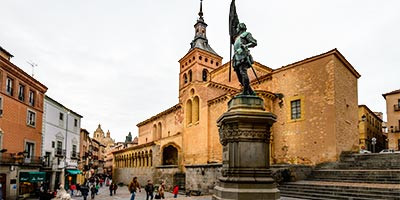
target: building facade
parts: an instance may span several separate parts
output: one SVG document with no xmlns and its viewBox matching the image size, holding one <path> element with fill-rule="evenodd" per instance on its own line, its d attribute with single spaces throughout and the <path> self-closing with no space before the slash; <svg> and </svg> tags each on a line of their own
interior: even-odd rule
<svg viewBox="0 0 400 200">
<path fill-rule="evenodd" d="M 139 131 L 139 145 L 119 151 L 114 152 L 115 163 L 114 178 L 118 181 L 127 183 L 127 177 L 138 176 L 139 180 L 144 182 L 149 178 L 156 182 L 166 180 L 168 186 L 177 184 L 187 189 L 196 190 L 208 193 L 213 189 L 221 172 L 222 152 L 216 120 L 227 110 L 227 102 L 241 91 L 241 87 L 233 70 L 232 82 L 228 78 L 230 63 L 222 64 L 222 58 L 211 47 L 206 36 L 206 24 L 201 11 L 195 26 L 195 36 L 187 53 L 179 61 L 179 90 L 178 103 L 170 108 L 144 121 L 137 124 Z M 253 67 L 259 78 L 259 84 L 250 68 L 248 73 L 251 80 L 251 86 L 264 101 L 265 110 L 277 114 L 277 121 L 272 128 L 270 160 L 274 164 L 291 164 L 314 165 L 325 162 L 337 161 L 342 151 L 358 151 L 359 147 L 358 120 L 357 113 L 358 107 L 357 80 L 360 76 L 357 72 L 338 50 L 334 49 L 328 52 L 299 61 L 277 69 L 272 69 L 258 62 L 253 63 Z"/>
<path fill-rule="evenodd" d="M 43 105 L 44 95 L 48 88 L 9 61 L 13 55 L 0 47 L 0 183 L 2 186 L 3 198 L 8 199 L 15 199 L 20 196 L 21 197 L 27 196 L 35 189 L 36 185 L 39 180 L 44 181 L 44 174 L 39 172 L 42 161 L 41 155 L 42 143 L 42 131 Z"/>
<path fill-rule="evenodd" d="M 360 149 L 368 150 L 374 153 L 379 152 L 382 150 L 387 148 L 387 139 L 386 135 L 382 131 L 382 124 L 383 122 L 379 115 L 372 111 L 365 105 L 359 105 L 358 108 L 359 123 Z M 373 141 L 375 137 L 375 145 Z"/>
<path fill-rule="evenodd" d="M 92 176 L 91 168 L 92 166 L 90 165 L 92 158 L 92 143 L 89 132 L 85 129 L 81 128 L 80 133 L 80 159 L 78 167 L 82 172 L 81 183 L 83 183 L 86 177 L 86 180 Z"/>
<path fill-rule="evenodd" d="M 396 90 L 385 94 L 382 94 L 386 101 L 387 117 L 387 127 L 388 133 L 389 149 L 400 150 L 400 90 Z"/>
<path fill-rule="evenodd" d="M 78 162 L 80 158 L 80 129 L 82 116 L 53 99 L 48 96 L 45 96 L 44 107 L 43 134 L 43 142 L 42 155 L 45 159 L 45 171 L 49 174 L 50 186 L 51 190 L 56 189 L 57 184 L 59 183 L 63 184 L 67 189 L 70 184 L 77 182 L 77 175 L 81 173 L 78 169 Z"/>
</svg>

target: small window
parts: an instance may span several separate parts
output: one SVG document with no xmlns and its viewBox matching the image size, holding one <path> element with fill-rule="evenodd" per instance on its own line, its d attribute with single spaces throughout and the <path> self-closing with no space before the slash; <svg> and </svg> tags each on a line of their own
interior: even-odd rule
<svg viewBox="0 0 400 200">
<path fill-rule="evenodd" d="M 34 146 L 35 144 L 30 142 L 26 142 L 25 146 L 25 150 L 27 153 L 26 159 L 27 158 L 32 158 L 34 155 Z"/>
<path fill-rule="evenodd" d="M 300 99 L 292 101 L 291 102 L 291 119 L 293 120 L 300 119 L 301 117 L 301 103 Z"/>
<path fill-rule="evenodd" d="M 209 62 L 212 64 L 215 62 L 212 60 Z"/>
<path fill-rule="evenodd" d="M 72 149 L 71 156 L 72 158 L 76 158 L 77 156 L 77 145 L 72 145 Z"/>
<path fill-rule="evenodd" d="M 400 99 L 398 99 L 398 106 L 400 109 Z"/>
<path fill-rule="evenodd" d="M 208 60 L 209 59 L 205 58 L 205 62 L 208 62 Z"/>
<path fill-rule="evenodd" d="M 59 115 L 59 120 L 63 120 L 64 118 L 64 114 L 60 112 Z"/>
<path fill-rule="evenodd" d="M 57 141 L 56 154 L 57 155 L 62 155 L 62 147 L 63 143 L 61 141 Z"/>
<path fill-rule="evenodd" d="M 52 148 L 55 148 L 55 143 L 56 142 L 52 141 Z"/>
<path fill-rule="evenodd" d="M 202 60 L 202 56 L 199 56 L 199 60 Z"/>
<path fill-rule="evenodd" d="M 78 120 L 76 119 L 74 119 L 74 126 L 77 127 L 78 125 Z"/>
<path fill-rule="evenodd" d="M 208 71 L 205 69 L 203 69 L 202 74 L 202 79 L 203 81 L 207 81 Z"/>
<path fill-rule="evenodd" d="M 25 99 L 25 86 L 21 84 L 19 86 L 18 98 L 20 101 L 24 101 Z"/>
<path fill-rule="evenodd" d="M 184 85 L 185 84 L 188 82 L 187 75 L 185 73 L 183 77 L 184 81 Z"/>
<path fill-rule="evenodd" d="M 3 99 L 0 95 L 0 118 L 3 114 Z"/>
<path fill-rule="evenodd" d="M 7 76 L 6 85 L 6 93 L 11 96 L 13 96 L 13 79 L 12 79 L 8 77 Z"/>
<path fill-rule="evenodd" d="M 189 82 L 192 82 L 192 71 L 190 69 L 188 75 L 189 73 Z"/>
<path fill-rule="evenodd" d="M 36 122 L 36 113 L 30 110 L 28 110 L 27 115 L 27 125 L 32 126 L 34 127 Z"/>
<path fill-rule="evenodd" d="M 35 96 L 34 91 L 30 90 L 29 93 L 29 105 L 34 106 L 35 104 Z"/>
<path fill-rule="evenodd" d="M 219 62 L 216 62 L 216 66 L 219 66 Z"/>
</svg>

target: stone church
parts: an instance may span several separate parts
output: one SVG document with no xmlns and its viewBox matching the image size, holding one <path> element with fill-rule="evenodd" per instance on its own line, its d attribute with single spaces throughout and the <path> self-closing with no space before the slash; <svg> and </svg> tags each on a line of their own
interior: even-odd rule
<svg viewBox="0 0 400 200">
<path fill-rule="evenodd" d="M 139 145 L 114 152 L 114 178 L 119 182 L 129 183 L 133 176 L 137 176 L 141 184 L 145 184 L 147 180 L 153 180 L 156 184 L 164 179 L 170 187 L 176 184 L 191 190 L 197 190 L 207 193 L 213 189 L 220 173 L 222 158 L 222 147 L 220 143 L 218 129 L 216 121 L 227 109 L 227 103 L 234 96 L 240 92 L 241 86 L 232 70 L 232 81 L 228 80 L 229 61 L 223 64 L 222 57 L 212 49 L 207 38 L 207 25 L 204 20 L 202 10 L 200 10 L 199 17 L 194 26 L 195 35 L 188 52 L 179 61 L 179 102 L 168 109 L 163 111 L 144 121 L 137 124 L 139 131 Z M 248 72 L 251 80 L 251 86 L 264 101 L 266 110 L 272 112 L 277 115 L 277 121 L 272 128 L 270 159 L 273 164 L 314 165 L 325 162 L 336 161 L 342 151 L 358 151 L 358 105 L 357 82 L 360 75 L 337 49 L 329 51 L 276 69 L 272 69 L 256 61 L 253 66 L 259 78 L 260 84 L 249 68 Z"/>
</svg>

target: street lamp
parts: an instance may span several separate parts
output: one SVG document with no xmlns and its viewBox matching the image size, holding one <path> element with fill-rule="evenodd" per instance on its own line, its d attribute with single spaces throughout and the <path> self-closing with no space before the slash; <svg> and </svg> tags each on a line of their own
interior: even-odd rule
<svg viewBox="0 0 400 200">
<path fill-rule="evenodd" d="M 63 175 L 65 176 L 61 177 L 62 180 L 61 181 L 63 184 L 65 190 L 65 178 L 67 166 L 67 153 L 68 137 L 68 117 L 70 113 L 70 111 L 67 111 L 66 118 L 65 135 L 65 145 L 64 162 Z"/>
<path fill-rule="evenodd" d="M 371 140 L 372 141 L 373 149 L 372 153 L 375 153 L 375 149 L 376 141 L 377 140 L 374 136 Z"/>
</svg>

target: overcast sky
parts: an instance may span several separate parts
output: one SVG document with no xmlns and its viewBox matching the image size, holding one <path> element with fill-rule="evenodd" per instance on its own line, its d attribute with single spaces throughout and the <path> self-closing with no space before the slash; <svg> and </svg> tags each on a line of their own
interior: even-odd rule
<svg viewBox="0 0 400 200">
<path fill-rule="evenodd" d="M 34 77 L 49 88 L 46 94 L 83 116 L 82 126 L 92 134 L 100 122 L 104 131 L 110 130 L 112 137 L 119 141 L 123 141 L 128 132 L 137 135 L 136 124 L 178 103 L 178 79 L 179 67 L 178 60 L 186 54 L 194 35 L 194 27 L 199 9 L 199 0 L 63 0 L 2 0 L 0 8 L 0 45 L 14 55 L 12 62 L 31 75 L 33 69 L 25 62 L 30 60 L 38 64 Z M 365 104 L 374 111 L 386 112 L 386 106 L 382 94 L 400 88 L 400 26 L 400 0 L 338 0 L 332 1 L 310 0 L 237 0 L 237 8 L 240 21 L 246 23 L 248 29 L 258 41 L 258 46 L 252 50 L 253 58 L 273 69 L 337 48 L 362 76 L 358 81 L 359 104 Z M 228 62 L 229 56 L 228 16 L 230 0 L 203 0 L 204 19 L 208 25 L 207 35 L 212 48 Z"/>
</svg>

